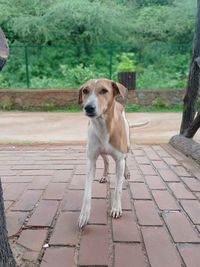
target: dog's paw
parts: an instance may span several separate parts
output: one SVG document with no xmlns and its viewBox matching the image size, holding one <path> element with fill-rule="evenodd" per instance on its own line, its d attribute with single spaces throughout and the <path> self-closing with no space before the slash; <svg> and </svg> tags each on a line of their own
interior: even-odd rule
<svg viewBox="0 0 200 267">
<path fill-rule="evenodd" d="M 131 176 L 129 171 L 125 172 L 125 175 L 124 176 L 126 180 L 130 180 L 130 176 Z"/>
<path fill-rule="evenodd" d="M 108 180 L 108 176 L 102 176 L 102 178 L 100 178 L 99 183 L 106 183 Z"/>
<path fill-rule="evenodd" d="M 110 211 L 110 216 L 114 218 L 118 218 L 122 216 L 122 209 L 120 208 L 112 208 L 111 213 Z"/>
<path fill-rule="evenodd" d="M 81 228 L 83 228 L 86 224 L 87 226 L 87 224 L 89 220 L 90 214 L 90 210 L 84 210 L 86 211 L 81 211 L 79 218 L 78 224 L 80 229 Z"/>
</svg>

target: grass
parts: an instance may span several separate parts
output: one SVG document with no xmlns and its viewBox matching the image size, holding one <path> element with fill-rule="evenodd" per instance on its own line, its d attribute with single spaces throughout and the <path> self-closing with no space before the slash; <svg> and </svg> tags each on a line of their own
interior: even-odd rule
<svg viewBox="0 0 200 267">
<path fill-rule="evenodd" d="M 53 105 L 44 105 L 46 106 L 40 108 L 28 107 L 18 108 L 13 105 L 8 104 L 6 105 L 0 105 L 0 110 L 3 111 L 13 111 L 18 110 L 36 112 L 40 111 L 49 112 L 62 112 L 75 113 L 83 111 L 81 110 L 83 109 L 79 106 L 73 106 L 66 108 L 57 107 Z M 172 106 L 160 105 L 160 106 L 156 104 L 157 105 L 147 106 L 142 106 L 135 104 L 129 104 L 127 105 L 126 105 L 125 109 L 127 113 L 136 112 L 182 112 L 182 107 L 181 105 L 177 106 Z"/>
<path fill-rule="evenodd" d="M 173 106 L 159 106 L 155 105 L 149 106 L 142 106 L 134 104 L 128 104 L 125 109 L 127 113 L 136 112 L 182 112 L 183 109 L 181 105 Z"/>
</svg>

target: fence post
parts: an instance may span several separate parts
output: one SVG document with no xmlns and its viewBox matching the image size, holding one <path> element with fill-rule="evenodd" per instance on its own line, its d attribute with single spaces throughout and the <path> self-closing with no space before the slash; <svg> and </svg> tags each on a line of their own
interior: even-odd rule
<svg viewBox="0 0 200 267">
<path fill-rule="evenodd" d="M 110 46 L 109 51 L 109 79 L 113 80 L 112 79 L 112 63 L 113 55 L 112 46 Z"/>
<path fill-rule="evenodd" d="M 26 44 L 25 47 L 25 52 L 24 50 L 25 54 L 25 61 L 26 75 L 26 80 L 27 88 L 30 88 L 30 83 L 29 68 L 29 63 L 28 52 L 28 48 Z"/>
</svg>

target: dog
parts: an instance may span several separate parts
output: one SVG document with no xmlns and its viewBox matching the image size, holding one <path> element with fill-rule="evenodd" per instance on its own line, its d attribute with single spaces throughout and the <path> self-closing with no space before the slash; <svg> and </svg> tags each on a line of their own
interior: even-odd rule
<svg viewBox="0 0 200 267">
<path fill-rule="evenodd" d="M 85 188 L 82 206 L 78 224 L 81 229 L 83 227 L 88 223 L 91 209 L 92 183 L 94 176 L 95 178 L 96 162 L 98 157 L 102 156 L 104 163 L 104 171 L 103 176 L 100 180 L 101 183 L 106 182 L 108 177 L 108 160 L 107 155 L 110 155 L 116 161 L 116 183 L 113 200 L 112 207 L 110 214 L 113 218 L 118 218 L 122 216 L 121 199 L 122 187 L 124 178 L 129 179 L 130 173 L 127 167 L 126 159 L 130 144 L 129 131 L 129 126 L 125 114 L 124 108 L 120 103 L 116 101 L 116 96 L 121 95 L 124 99 L 128 91 L 122 84 L 106 79 L 98 79 L 94 80 L 90 80 L 79 89 L 79 104 L 82 105 L 85 115 L 90 118 L 88 130 L 87 159 L 87 175 L 85 184 Z"/>
</svg>

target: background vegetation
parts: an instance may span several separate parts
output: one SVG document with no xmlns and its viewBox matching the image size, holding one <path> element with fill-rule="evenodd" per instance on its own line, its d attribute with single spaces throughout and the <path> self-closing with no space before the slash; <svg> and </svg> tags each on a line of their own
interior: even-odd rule
<svg viewBox="0 0 200 267">
<path fill-rule="evenodd" d="M 9 61 L 4 70 L 0 75 L 0 88 L 23 88 L 29 86 L 33 88 L 78 88 L 82 83 L 90 78 L 103 77 L 117 79 L 117 72 L 124 70 L 137 70 L 137 88 L 151 89 L 156 88 L 185 88 L 191 53 L 196 10 L 196 1 L 192 0 L 56 0 L 8 0 L 10 1 L 0 0 L 0 25 L 4 31 L 9 41 L 11 53 Z M 27 77 L 27 69 L 30 73 Z"/>
</svg>

